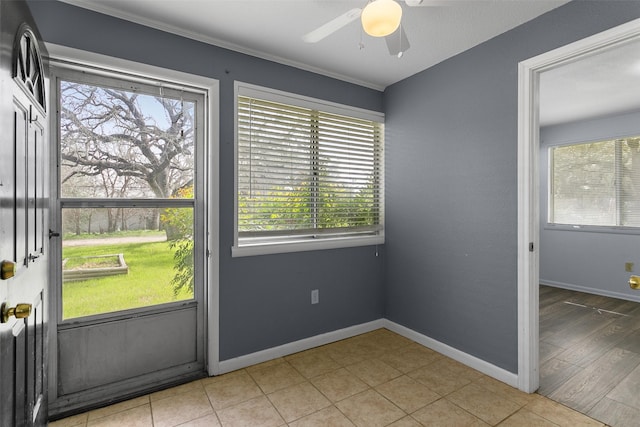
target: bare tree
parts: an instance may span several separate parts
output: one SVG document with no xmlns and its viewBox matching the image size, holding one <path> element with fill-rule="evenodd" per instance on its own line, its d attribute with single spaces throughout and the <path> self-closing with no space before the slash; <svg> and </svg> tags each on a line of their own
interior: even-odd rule
<svg viewBox="0 0 640 427">
<path fill-rule="evenodd" d="M 142 95 L 135 92 L 70 82 L 64 82 L 61 86 L 61 157 L 63 169 L 68 174 L 62 178 L 64 194 L 64 183 L 73 186 L 76 176 L 95 177 L 94 185 L 104 188 L 103 197 L 147 197 L 168 198 L 178 189 L 190 184 L 193 180 L 194 123 L 193 115 L 194 104 L 180 100 Z"/>
</svg>

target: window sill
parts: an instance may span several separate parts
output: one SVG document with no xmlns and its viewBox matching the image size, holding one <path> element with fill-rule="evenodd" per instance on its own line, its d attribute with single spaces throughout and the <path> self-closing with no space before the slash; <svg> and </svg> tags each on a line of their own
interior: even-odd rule
<svg viewBox="0 0 640 427">
<path fill-rule="evenodd" d="M 640 234 L 640 227 L 626 227 L 604 226 L 571 225 L 547 223 L 543 228 L 547 230 L 581 232 L 600 233 L 636 235 Z"/>
<path fill-rule="evenodd" d="M 384 235 L 377 236 L 359 236 L 337 237 L 316 239 L 308 238 L 302 238 L 298 240 L 292 240 L 276 242 L 245 243 L 232 247 L 232 257 L 239 257 L 286 253 L 309 251 L 333 249 L 353 247 L 379 245 L 384 244 Z"/>
</svg>

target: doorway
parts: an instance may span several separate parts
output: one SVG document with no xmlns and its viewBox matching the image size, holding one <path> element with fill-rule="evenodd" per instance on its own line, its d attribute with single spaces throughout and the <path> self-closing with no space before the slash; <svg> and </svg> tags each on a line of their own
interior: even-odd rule
<svg viewBox="0 0 640 427">
<path fill-rule="evenodd" d="M 519 155 L 518 159 L 519 173 L 519 243 L 518 266 L 519 320 L 519 388 L 525 391 L 532 392 L 539 388 L 539 358 L 538 349 L 539 331 L 538 327 L 539 315 L 538 311 L 539 301 L 538 287 L 539 279 L 540 223 L 540 204 L 539 165 L 540 142 L 539 127 L 540 114 L 538 107 L 540 100 L 539 94 L 540 76 L 544 72 L 574 61 L 578 58 L 621 44 L 640 36 L 640 20 L 636 20 L 523 62 L 519 65 Z"/>
<path fill-rule="evenodd" d="M 640 87 L 640 72 L 635 71 L 640 50 L 640 38 L 632 38 L 581 56 L 540 73 L 539 90 L 540 162 L 540 386 L 538 393 L 607 424 L 616 426 L 635 425 L 640 413 L 640 402 L 628 388 L 638 379 L 640 360 L 637 330 L 640 326 L 638 312 L 640 295 L 629 287 L 628 281 L 639 263 L 640 189 L 640 105 L 635 88 Z"/>
<path fill-rule="evenodd" d="M 214 371 L 218 359 L 210 340 L 217 340 L 217 327 L 208 315 L 215 319 L 217 279 L 213 246 L 217 246 L 217 228 L 214 224 L 217 207 L 217 183 L 211 171 L 218 141 L 212 137 L 212 88 L 195 85 L 183 74 L 142 66 L 143 74 L 111 58 L 56 49 L 64 52 L 53 59 L 51 84 L 56 115 L 51 126 L 57 152 L 53 157 L 54 178 L 52 220 L 56 237 L 52 241 L 52 269 L 55 321 L 51 369 L 51 415 L 55 417 L 188 381 Z M 87 57 L 100 59 L 100 64 L 86 62 Z M 73 55 L 73 62 L 62 56 Z"/>
</svg>

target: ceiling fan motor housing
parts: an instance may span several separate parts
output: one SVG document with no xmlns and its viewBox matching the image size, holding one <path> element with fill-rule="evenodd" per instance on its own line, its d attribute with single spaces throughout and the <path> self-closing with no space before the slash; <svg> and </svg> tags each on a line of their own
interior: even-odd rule
<svg viewBox="0 0 640 427">
<path fill-rule="evenodd" d="M 375 0 L 368 4 L 362 11 L 361 20 L 364 31 L 369 35 L 375 37 L 383 37 L 393 33 L 398 29 L 402 16 L 402 8 L 395 0 Z"/>
</svg>

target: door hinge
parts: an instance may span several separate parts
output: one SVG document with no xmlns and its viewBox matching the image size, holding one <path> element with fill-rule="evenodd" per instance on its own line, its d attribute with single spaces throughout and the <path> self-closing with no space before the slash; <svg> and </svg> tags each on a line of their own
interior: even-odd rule
<svg viewBox="0 0 640 427">
<path fill-rule="evenodd" d="M 209 249 L 207 249 L 206 252 L 206 256 L 208 259 L 211 255 L 211 253 Z"/>
<path fill-rule="evenodd" d="M 534 244 L 535 243 L 531 242 L 529 244 L 529 250 L 530 252 L 534 252 Z"/>
</svg>

